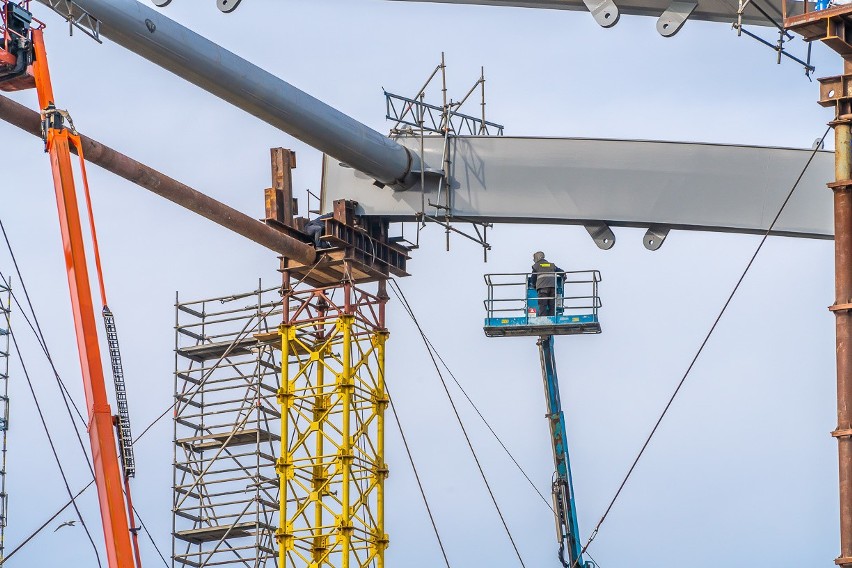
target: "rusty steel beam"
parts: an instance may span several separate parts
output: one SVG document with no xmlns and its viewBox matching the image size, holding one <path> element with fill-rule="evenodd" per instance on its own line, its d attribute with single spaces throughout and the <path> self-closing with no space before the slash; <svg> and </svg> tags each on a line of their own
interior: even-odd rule
<svg viewBox="0 0 852 568">
<path fill-rule="evenodd" d="M 316 253 L 314 248 L 214 199 L 103 144 L 86 136 L 80 135 L 86 160 L 208 219 L 277 253 L 302 263 L 311 264 L 315 261 Z M 0 95 L 0 119 L 5 121 L 41 139 L 39 114 L 12 100 Z"/>
</svg>

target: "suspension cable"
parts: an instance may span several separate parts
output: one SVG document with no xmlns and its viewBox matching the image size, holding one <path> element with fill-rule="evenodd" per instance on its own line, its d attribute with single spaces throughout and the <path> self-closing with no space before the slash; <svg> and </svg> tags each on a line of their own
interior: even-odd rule
<svg viewBox="0 0 852 568">
<path fill-rule="evenodd" d="M 830 125 L 816 144 L 808 159 L 766 231 L 764 233 L 758 245 L 704 338 L 663 409 L 614 495 L 581 551 L 581 557 L 596 537 L 600 529 L 622 492 L 626 484 L 680 391 L 712 335 L 763 247 L 781 215 L 804 176 L 831 129 Z M 572 564 L 572 568 L 578 568 L 579 558 Z"/>
<path fill-rule="evenodd" d="M 409 462 L 411 466 L 423 501 L 428 515 L 437 541 L 447 568 L 451 568 L 449 560 L 439 532 L 418 471 L 415 465 L 411 451 L 400 420 L 394 403 L 386 382 L 385 383 L 385 389 L 388 395 L 393 416 L 398 428 Z"/>
<path fill-rule="evenodd" d="M 541 492 L 524 469 L 517 460 L 487 420 L 468 394 L 440 354 L 429 339 L 427 337 L 426 341 L 441 363 L 471 406 L 508 456 L 532 488 L 538 495 L 551 512 L 555 512 L 551 503 Z"/>
<path fill-rule="evenodd" d="M 64 511 L 70 506 L 90 487 L 95 483 L 93 478 L 88 484 L 79 491 L 53 515 L 22 541 L 19 545 L 3 558 L 3 564 L 5 564 L 9 559 L 26 545 Z"/>
<path fill-rule="evenodd" d="M 79 428 L 71 411 L 72 405 L 84 429 L 88 426 L 79 408 L 67 388 L 56 367 L 49 349 L 29 294 L 27 286 L 4 226 L 0 218 L 0 227 L 22 289 L 30 312 L 32 316 L 32 321 L 16 295 L 13 291 L 12 296 L 24 319 L 34 334 L 38 343 L 49 363 L 58 386 L 70 421 L 82 453 L 92 475 L 94 478 L 94 469 Z M 7 282 L 1 271 L 0 278 L 3 282 Z"/>
<path fill-rule="evenodd" d="M 100 556 L 93 538 L 77 505 L 66 475 L 48 427 L 31 379 L 21 353 L 15 332 L 7 320 L 8 329 L 13 344 L 31 393 L 41 422 L 52 452 L 53 456 L 61 475 L 67 492 L 72 501 L 73 506 L 93 548 L 99 568 L 102 567 Z"/>
<path fill-rule="evenodd" d="M 435 356 L 429 347 L 428 339 L 405 296 L 395 280 L 391 279 L 392 288 L 395 294 L 414 323 L 426 347 L 454 413 L 483 481 L 521 566 L 526 568 L 525 564 L 502 512 L 485 474 L 452 396 L 447 385 Z"/>
</svg>

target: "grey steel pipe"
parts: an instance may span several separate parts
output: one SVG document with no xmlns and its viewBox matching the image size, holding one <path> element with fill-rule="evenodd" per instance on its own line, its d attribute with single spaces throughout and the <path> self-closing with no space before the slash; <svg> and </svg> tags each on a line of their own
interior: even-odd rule
<svg viewBox="0 0 852 568">
<path fill-rule="evenodd" d="M 313 264 L 317 252 L 312 246 L 282 233 L 194 189 L 86 136 L 80 135 L 86 160 L 144 188 L 280 254 L 304 264 Z M 40 138 L 40 115 L 24 106 L 0 95 L 0 119 Z"/>
<path fill-rule="evenodd" d="M 405 148 L 372 129 L 207 39 L 135 0 L 75 0 L 75 4 L 101 22 L 100 33 L 118 44 L 179 76 L 384 184 L 402 188 L 412 186 L 413 178 L 411 172 L 419 169 L 419 159 Z M 38 0 L 49 7 L 50 0 Z M 64 8 L 65 2 L 54 3 Z"/>
</svg>

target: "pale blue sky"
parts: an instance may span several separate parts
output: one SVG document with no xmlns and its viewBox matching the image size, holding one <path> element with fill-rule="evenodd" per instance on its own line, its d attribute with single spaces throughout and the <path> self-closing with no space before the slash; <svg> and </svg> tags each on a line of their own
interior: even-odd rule
<svg viewBox="0 0 852 568">
<path fill-rule="evenodd" d="M 163 12 L 381 132 L 387 130 L 381 89 L 412 95 L 446 51 L 451 95 L 461 96 L 486 66 L 489 118 L 506 126 L 506 135 L 617 137 L 809 147 L 832 116 L 816 104 L 817 89 L 791 61 L 775 66 L 774 52 L 720 24 L 690 22 L 676 38 L 661 39 L 651 18 L 623 17 L 616 27 L 604 31 L 584 13 L 361 0 L 247 0 L 233 15 L 222 15 L 211 1 L 177 0 Z M 830 567 L 838 551 L 834 398 L 834 360 L 832 242 L 772 238 L 762 253 L 591 550 L 602 568 L 743 565 Z M 568 425 L 581 534 L 585 540 L 757 244 L 758 237 L 674 232 L 657 253 L 644 250 L 641 230 L 618 229 L 615 249 L 599 251 L 581 227 L 500 226 L 491 233 L 492 252 L 486 265 L 474 244 L 455 238 L 450 254 L 443 251 L 443 232 L 431 227 L 410 265 L 413 277 L 400 282 L 435 347 L 546 495 L 553 469 L 534 339 L 486 339 L 481 332 L 483 273 L 523 271 L 539 248 L 565 269 L 599 268 L 603 275 L 602 336 L 558 339 L 556 352 Z M 295 188 L 318 190 L 321 154 L 108 42 L 101 47 L 79 33 L 70 39 L 62 20 L 39 6 L 36 14 L 48 23 L 47 42 L 59 105 L 70 110 L 81 131 L 256 217 L 262 215 L 262 189 L 269 184 L 268 147 L 285 146 L 298 151 Z M 202 297 L 253 289 L 259 277 L 275 282 L 275 255 L 95 167 L 90 173 L 112 306 L 118 317 L 134 425 L 138 431 L 172 403 L 174 295 Z M 417 334 L 398 303 L 389 308 L 388 377 L 453 566 L 517 566 Z M 59 369 L 78 401 L 82 398 L 49 166 L 39 140 L 0 124 L 5 163 L 1 212 Z M 12 548 L 67 500 L 18 366 L 13 364 L 8 486 L 11 511 L 6 544 Z M 552 516 L 463 402 L 459 405 L 528 567 L 558 566 Z M 441 566 L 441 560 L 394 427 L 389 429 L 388 566 Z M 165 553 L 171 549 L 171 424 L 165 419 L 139 443 L 135 502 Z M 75 488 L 86 484 L 88 475 L 42 357 L 18 318 L 25 354 Z M 91 548 L 78 528 L 41 534 L 8 566 L 94 566 Z M 840 63 L 816 46 L 817 76 L 837 74 Z M 95 493 L 87 493 L 82 508 L 96 538 L 100 537 Z M 146 542 L 145 566 L 163 565 Z M 0 252 L 0 271 L 12 272 L 8 255 Z M 33 92 L 13 97 L 35 108 Z"/>
</svg>

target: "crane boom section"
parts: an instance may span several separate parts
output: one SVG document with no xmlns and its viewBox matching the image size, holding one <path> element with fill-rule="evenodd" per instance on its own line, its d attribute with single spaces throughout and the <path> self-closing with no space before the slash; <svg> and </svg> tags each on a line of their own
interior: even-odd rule
<svg viewBox="0 0 852 568">
<path fill-rule="evenodd" d="M 134 553 L 132 549 L 121 474 L 113 429 L 113 418 L 107 396 L 84 242 L 72 167 L 70 147 L 74 137 L 64 125 L 62 115 L 55 112 L 54 98 L 43 37 L 42 29 L 32 29 L 31 34 L 34 53 L 33 72 L 40 106 L 43 110 L 46 150 L 49 155 L 52 169 L 74 321 L 88 413 L 88 427 L 109 567 L 114 568 L 134 568 Z"/>
<path fill-rule="evenodd" d="M 550 428 L 553 454 L 556 471 L 552 486 L 555 517 L 560 548 L 559 556 L 564 566 L 572 568 L 586 568 L 582 558 L 582 549 L 579 539 L 579 533 L 573 489 L 564 415 L 562 410 L 555 361 L 553 335 L 539 337 L 538 343 L 547 405 L 547 416 Z M 569 559 L 565 559 L 564 554 L 567 547 Z"/>
</svg>

